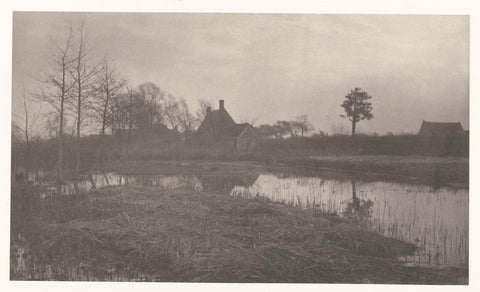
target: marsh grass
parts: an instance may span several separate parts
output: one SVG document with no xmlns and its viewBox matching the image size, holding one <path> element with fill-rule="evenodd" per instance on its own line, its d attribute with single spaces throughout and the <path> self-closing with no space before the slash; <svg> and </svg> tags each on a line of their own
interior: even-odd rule
<svg viewBox="0 0 480 292">
<path fill-rule="evenodd" d="M 164 191 L 149 187 L 114 187 L 102 189 L 83 196 L 40 199 L 36 188 L 30 185 L 14 185 L 12 192 L 11 280 L 97 280 L 211 282 L 279 282 L 388 283 L 458 283 L 460 271 L 448 272 L 446 276 L 430 270 L 403 267 L 394 259 L 399 255 L 413 253 L 413 245 L 380 236 L 375 233 L 361 229 L 338 217 L 313 210 L 306 210 L 273 202 L 261 197 L 248 199 L 216 193 L 196 192 L 186 189 Z"/>
</svg>

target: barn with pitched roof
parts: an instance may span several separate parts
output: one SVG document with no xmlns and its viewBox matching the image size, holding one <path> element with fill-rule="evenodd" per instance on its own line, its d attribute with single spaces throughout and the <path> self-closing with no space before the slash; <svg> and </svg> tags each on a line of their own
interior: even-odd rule
<svg viewBox="0 0 480 292">
<path fill-rule="evenodd" d="M 423 120 L 419 133 L 420 136 L 429 137 L 447 137 L 464 136 L 465 132 L 460 122 L 431 122 Z"/>
<path fill-rule="evenodd" d="M 468 155 L 468 134 L 463 128 L 460 122 L 432 122 L 423 120 L 422 124 L 419 131 L 418 152 L 425 154 L 429 154 L 442 156 L 453 155 Z"/>
<path fill-rule="evenodd" d="M 207 110 L 206 115 L 195 135 L 193 140 L 197 143 L 206 146 L 222 150 L 225 152 L 245 153 L 251 151 L 255 145 L 257 139 L 257 135 L 255 129 L 250 124 L 246 123 L 237 124 L 232 118 L 225 108 L 224 100 L 219 100 L 219 109 L 212 111 L 210 107 Z"/>
</svg>

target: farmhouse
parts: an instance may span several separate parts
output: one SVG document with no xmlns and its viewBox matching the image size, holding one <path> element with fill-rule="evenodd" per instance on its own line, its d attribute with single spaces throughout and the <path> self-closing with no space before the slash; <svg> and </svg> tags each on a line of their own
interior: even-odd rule
<svg viewBox="0 0 480 292">
<path fill-rule="evenodd" d="M 463 128 L 460 122 L 431 122 L 423 120 L 422 124 L 419 131 L 418 147 L 418 151 L 423 154 L 427 154 L 443 156 L 452 155 L 459 155 L 463 156 L 468 155 L 468 133 Z"/>
<path fill-rule="evenodd" d="M 219 100 L 219 109 L 212 111 L 210 107 L 207 110 L 206 116 L 195 134 L 194 139 L 195 142 L 208 147 L 219 149 L 225 152 L 232 152 L 242 153 L 249 152 L 255 145 L 257 138 L 256 130 L 248 123 L 237 124 L 232 118 L 226 110 L 224 104 L 224 100 Z"/>
</svg>

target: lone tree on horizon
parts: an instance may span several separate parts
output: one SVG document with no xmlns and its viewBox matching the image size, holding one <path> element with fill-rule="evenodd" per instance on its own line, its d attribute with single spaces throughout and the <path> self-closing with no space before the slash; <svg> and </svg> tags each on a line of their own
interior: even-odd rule
<svg viewBox="0 0 480 292">
<path fill-rule="evenodd" d="M 369 120 L 373 118 L 372 112 L 373 108 L 370 101 L 369 101 L 372 97 L 368 95 L 368 93 L 360 88 L 356 87 L 349 92 L 345 97 L 344 102 L 340 106 L 344 108 L 346 115 L 340 115 L 341 117 L 346 118 L 350 120 L 352 124 L 352 136 L 356 135 L 355 134 L 356 128 L 356 124 L 362 120 Z"/>
</svg>

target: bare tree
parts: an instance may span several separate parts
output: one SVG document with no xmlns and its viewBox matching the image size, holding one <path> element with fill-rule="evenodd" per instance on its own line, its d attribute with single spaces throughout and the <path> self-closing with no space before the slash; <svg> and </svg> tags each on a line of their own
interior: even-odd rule
<svg viewBox="0 0 480 292">
<path fill-rule="evenodd" d="M 179 102 L 176 97 L 170 94 L 167 94 L 167 96 L 164 101 L 163 108 L 163 113 L 164 119 L 167 125 L 168 126 L 175 131 L 178 132 L 180 131 L 180 127 L 182 123 L 181 114 L 181 110 Z"/>
<path fill-rule="evenodd" d="M 267 124 L 263 124 L 256 127 L 256 129 L 257 133 L 261 136 L 266 138 L 276 136 L 276 130 L 274 126 Z"/>
<path fill-rule="evenodd" d="M 147 82 L 138 86 L 135 102 L 136 126 L 142 129 L 146 129 L 150 128 L 155 125 L 163 122 L 162 111 L 163 113 L 162 104 L 165 98 L 166 93 L 162 90 L 155 84 L 151 82 Z"/>
<path fill-rule="evenodd" d="M 49 70 L 45 77 L 42 81 L 46 86 L 38 96 L 42 100 L 50 104 L 56 117 L 55 119 L 58 123 L 58 160 L 57 179 L 59 183 L 63 182 L 63 177 L 64 127 L 66 107 L 67 99 L 71 90 L 75 86 L 75 82 L 70 77 L 70 73 L 75 59 L 72 55 L 73 30 L 71 26 L 65 38 L 52 41 L 52 48 L 48 57 L 49 64 L 48 69 Z"/>
<path fill-rule="evenodd" d="M 73 67 L 72 76 L 76 86 L 74 109 L 76 124 L 76 152 L 75 175 L 76 179 L 78 179 L 80 174 L 81 130 L 83 120 L 84 122 L 85 115 L 83 112 L 89 108 L 89 100 L 93 95 L 92 90 L 94 89 L 93 84 L 94 77 L 98 69 L 98 65 L 90 65 L 89 53 L 87 42 L 87 37 L 84 31 L 84 22 L 82 21 L 79 29 L 77 42 L 75 47 L 76 51 L 75 61 Z"/>
<path fill-rule="evenodd" d="M 180 97 L 179 102 L 180 116 L 180 120 L 183 132 L 186 140 L 190 138 L 194 131 L 196 126 L 196 120 L 192 113 L 191 113 L 188 105 L 185 99 Z"/>
<path fill-rule="evenodd" d="M 297 116 L 296 120 L 291 122 L 292 126 L 296 131 L 300 132 L 302 137 L 304 137 L 304 134 L 306 134 L 314 130 L 314 128 L 313 126 L 310 122 L 307 115 L 305 114 L 303 115 Z"/>
<path fill-rule="evenodd" d="M 40 127 L 41 123 L 39 122 L 40 116 L 41 111 L 39 110 L 34 113 L 31 112 L 29 105 L 32 101 L 27 92 L 23 84 L 22 91 L 23 107 L 24 115 L 20 118 L 23 120 L 22 127 L 15 123 L 13 125 L 15 130 L 21 133 L 25 141 L 25 154 L 23 158 L 25 162 L 25 175 L 28 180 L 30 170 L 31 156 L 31 144 L 41 137 L 43 133 L 42 127 Z"/>
<path fill-rule="evenodd" d="M 208 108 L 212 109 L 213 107 L 213 103 L 210 101 L 206 99 L 199 99 L 198 102 L 199 107 L 197 111 L 196 112 L 196 118 L 199 126 L 203 121 L 207 113 Z"/>
<path fill-rule="evenodd" d="M 278 121 L 275 123 L 273 127 L 275 128 L 276 136 L 280 138 L 281 138 L 287 134 L 290 134 L 291 137 L 293 137 L 294 133 L 290 122 L 282 120 L 283 121 Z"/>
<path fill-rule="evenodd" d="M 112 102 L 122 91 L 126 84 L 126 79 L 121 78 L 115 67 L 105 58 L 102 62 L 102 67 L 98 70 L 97 81 L 95 92 L 95 98 L 92 108 L 95 116 L 94 117 L 100 124 L 100 135 L 105 135 L 106 129 L 109 127 L 114 127 L 112 108 L 111 106 Z"/>
<path fill-rule="evenodd" d="M 167 98 L 165 98 L 163 106 L 163 113 L 164 119 L 168 126 L 175 131 L 179 133 L 183 133 L 185 139 L 188 139 L 194 131 L 197 121 L 190 111 L 189 107 L 185 99 L 186 98 L 177 98 L 172 95 L 167 94 Z"/>
<path fill-rule="evenodd" d="M 240 123 L 247 123 L 253 126 L 255 125 L 261 116 L 260 114 L 258 115 L 257 115 L 253 117 L 246 118 L 242 118 L 240 119 Z"/>
<path fill-rule="evenodd" d="M 127 87 L 125 91 L 111 96 L 110 109 L 109 111 L 110 115 L 109 121 L 110 120 L 112 131 L 119 139 L 120 152 L 124 153 L 121 158 L 126 159 L 128 155 L 130 143 L 131 133 L 132 129 L 136 126 L 136 115 L 135 111 L 136 107 L 135 103 L 139 99 L 137 91 Z M 122 149 L 125 141 L 125 147 L 123 152 Z M 126 139 L 124 140 L 124 135 Z"/>
<path fill-rule="evenodd" d="M 100 123 L 100 141 L 98 151 L 91 169 L 91 173 L 95 172 L 96 165 L 103 151 L 105 131 L 108 126 L 114 127 L 114 113 L 111 111 L 118 109 L 111 105 L 113 100 L 119 95 L 126 82 L 124 79 L 120 78 L 118 73 L 114 67 L 109 62 L 105 57 L 100 68 L 96 73 L 96 82 L 94 90 L 94 99 L 90 104 L 94 119 Z"/>
</svg>

